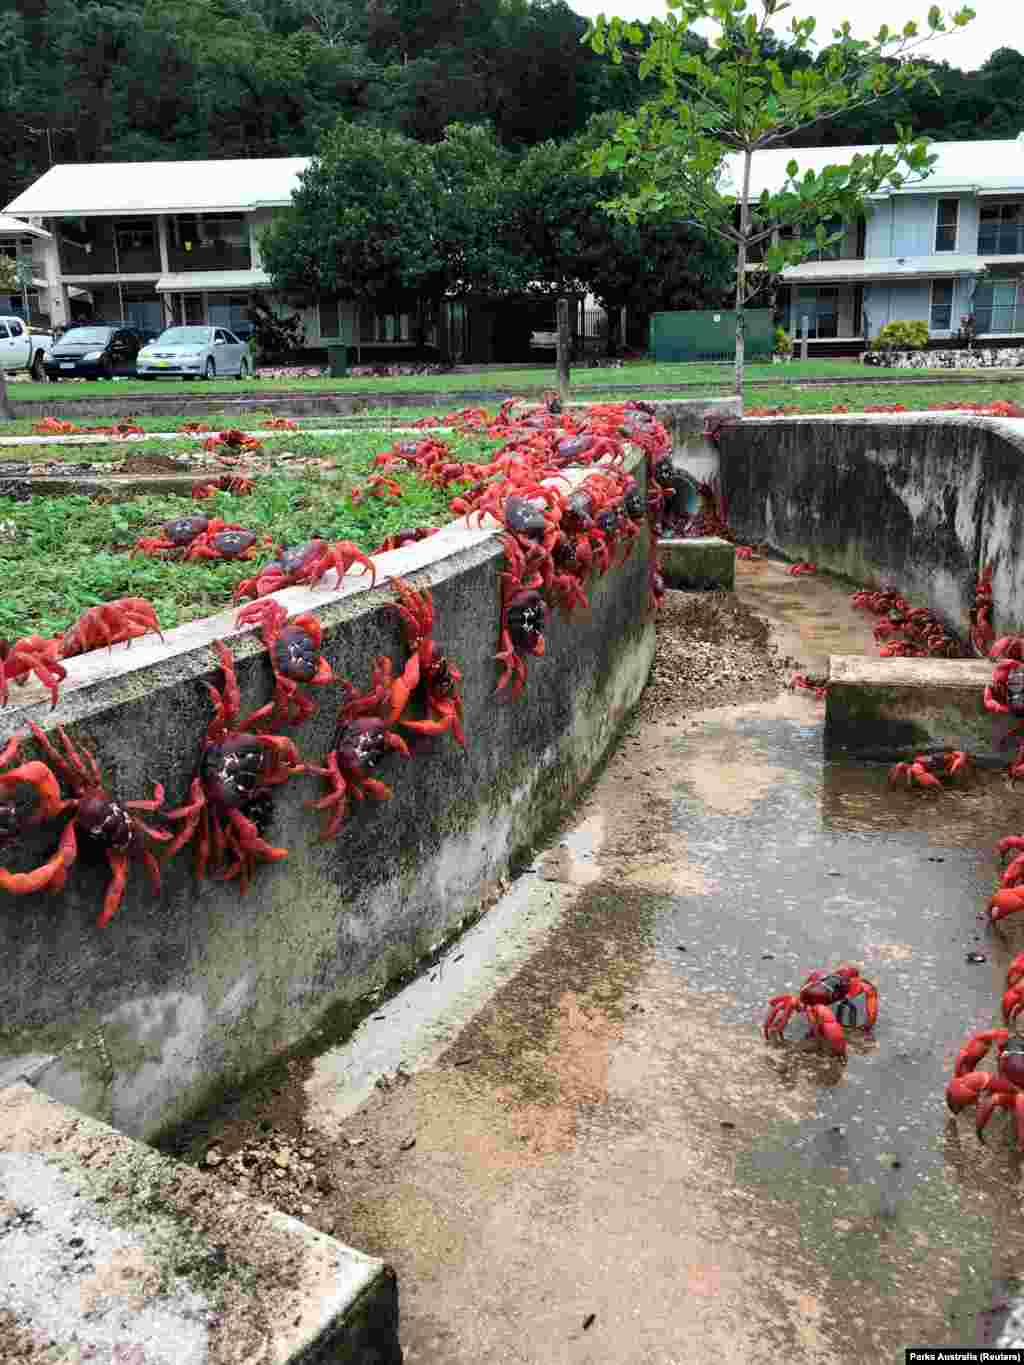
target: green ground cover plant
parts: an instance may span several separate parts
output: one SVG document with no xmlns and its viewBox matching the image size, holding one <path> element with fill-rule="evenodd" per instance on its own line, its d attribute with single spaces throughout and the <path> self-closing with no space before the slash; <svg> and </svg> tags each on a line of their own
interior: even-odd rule
<svg viewBox="0 0 1024 1365">
<path fill-rule="evenodd" d="M 180 381 L 86 381 L 56 385 L 23 381 L 9 385 L 13 404 L 23 400 L 52 400 L 56 417 L 61 403 L 88 396 L 118 397 L 138 394 L 215 395 L 237 396 L 247 392 L 329 391 L 334 392 L 445 392 L 469 389 L 506 389 L 556 387 L 556 375 L 553 357 L 551 363 L 524 369 L 491 367 L 442 374 L 376 378 L 367 377 L 283 379 L 224 380 L 185 385 Z M 661 384 L 718 383 L 728 389 L 733 381 L 731 363 L 664 363 L 626 362 L 621 369 L 574 366 L 571 373 L 573 390 L 595 390 L 613 384 Z M 788 362 L 784 372 L 787 377 L 856 377 L 864 372 L 856 360 L 811 360 Z M 747 380 L 771 379 L 778 367 L 751 364 Z"/>
<path fill-rule="evenodd" d="M 34 633 L 50 635 L 68 628 L 84 609 L 123 596 L 143 597 L 152 603 L 165 629 L 227 609 L 236 585 L 272 556 L 272 549 L 260 550 L 254 560 L 240 563 L 172 562 L 129 553 L 139 536 L 157 534 L 163 521 L 201 511 L 270 535 L 276 543 L 296 544 L 317 535 L 329 540 L 350 540 L 368 552 L 397 530 L 420 526 L 440 526 L 452 519 L 447 506 L 461 484 L 444 493 L 409 474 L 389 472 L 402 487 L 400 503 L 369 497 L 354 507 L 348 491 L 368 471 L 369 457 L 364 455 L 360 468 L 326 476 L 307 470 L 299 477 L 276 476 L 258 481 L 254 494 L 238 497 L 222 492 L 199 503 L 181 497 L 144 495 L 125 502 L 106 503 L 78 495 L 58 498 L 36 497 L 23 503 L 0 497 L 0 579 L 5 584 L 0 600 L 0 637 L 11 639 Z M 491 443 L 475 443 L 481 457 Z"/>
</svg>

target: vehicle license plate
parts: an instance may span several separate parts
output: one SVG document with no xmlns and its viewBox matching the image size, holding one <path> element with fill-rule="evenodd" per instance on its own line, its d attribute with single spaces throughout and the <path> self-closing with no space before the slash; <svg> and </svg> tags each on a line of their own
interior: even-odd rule
<svg viewBox="0 0 1024 1365">
<path fill-rule="evenodd" d="M 157 360 L 153 363 L 158 367 L 169 367 L 172 363 L 168 360 Z"/>
<path fill-rule="evenodd" d="M 60 362 L 58 367 L 65 369 L 75 369 L 75 362 Z"/>
</svg>

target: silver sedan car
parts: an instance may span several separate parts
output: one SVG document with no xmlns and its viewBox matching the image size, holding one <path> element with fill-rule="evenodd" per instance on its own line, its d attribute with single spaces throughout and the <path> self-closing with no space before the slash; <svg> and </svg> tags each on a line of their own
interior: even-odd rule
<svg viewBox="0 0 1024 1365">
<path fill-rule="evenodd" d="M 171 326 L 139 351 L 136 360 L 136 373 L 143 379 L 173 376 L 210 379 L 229 376 L 244 379 L 252 373 L 252 361 L 247 344 L 223 327 L 199 325 Z"/>
</svg>

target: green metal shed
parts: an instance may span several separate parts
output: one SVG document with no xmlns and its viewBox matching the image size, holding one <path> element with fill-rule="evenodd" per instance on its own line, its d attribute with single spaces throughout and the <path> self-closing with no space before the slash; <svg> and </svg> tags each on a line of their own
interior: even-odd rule
<svg viewBox="0 0 1024 1365">
<path fill-rule="evenodd" d="M 735 311 L 664 311 L 651 314 L 649 326 L 649 350 L 655 362 L 692 361 L 732 361 L 735 348 Z M 746 359 L 758 359 L 771 356 L 774 345 L 774 328 L 770 309 L 746 310 Z"/>
</svg>

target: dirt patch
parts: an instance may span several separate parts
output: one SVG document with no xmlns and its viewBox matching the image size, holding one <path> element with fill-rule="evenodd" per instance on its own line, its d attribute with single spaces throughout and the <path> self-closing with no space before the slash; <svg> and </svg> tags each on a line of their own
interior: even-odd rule
<svg viewBox="0 0 1024 1365">
<path fill-rule="evenodd" d="M 730 593 L 668 591 L 657 617 L 657 650 L 650 680 L 641 702 L 639 714 L 643 720 L 663 720 L 666 716 L 735 703 L 769 699 L 777 695 L 789 672 L 771 644 L 771 627 Z"/>
<path fill-rule="evenodd" d="M 185 462 L 159 453 L 130 456 L 118 464 L 117 472 L 121 474 L 154 474 L 173 473 L 180 474 L 188 471 Z"/>
</svg>

